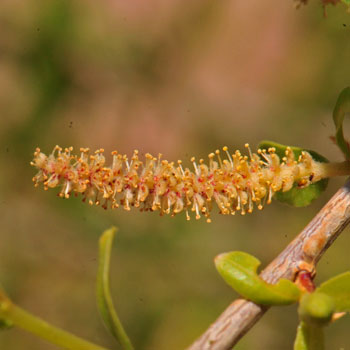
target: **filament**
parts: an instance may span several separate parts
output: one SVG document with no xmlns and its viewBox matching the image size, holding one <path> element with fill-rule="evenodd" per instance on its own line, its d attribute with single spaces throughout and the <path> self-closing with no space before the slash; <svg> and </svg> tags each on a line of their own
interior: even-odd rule
<svg viewBox="0 0 350 350">
<path fill-rule="evenodd" d="M 305 187 L 327 176 L 332 170 L 329 163 L 320 163 L 314 160 L 309 153 L 304 151 L 297 161 L 292 150 L 288 147 L 281 161 L 274 148 L 252 152 L 247 143 L 248 157 L 236 150 L 231 156 L 226 146 L 222 148 L 228 159 L 222 159 L 218 150 L 208 156 L 209 162 L 207 166 L 202 158 L 197 164 L 194 157 L 190 158 L 194 171 L 183 167 L 182 161 L 170 162 L 161 159 L 161 153 L 156 158 L 147 153 L 144 161 L 139 158 L 139 152 L 135 150 L 130 160 L 116 151 L 112 152 L 112 165 L 107 167 L 103 148 L 91 154 L 88 148 L 80 148 L 80 156 L 72 154 L 73 147 L 63 149 L 57 145 L 48 157 L 37 148 L 34 154 L 34 159 L 31 163 L 39 172 L 32 178 L 36 187 L 42 182 L 44 189 L 61 187 L 60 197 L 69 198 L 72 193 L 83 195 L 83 200 L 92 205 L 99 205 L 103 199 L 105 209 L 122 207 L 128 211 L 134 206 L 143 211 L 159 211 L 161 215 L 166 214 L 174 215 L 184 211 L 188 220 L 190 219 L 189 212 L 194 212 L 197 219 L 204 215 L 209 223 L 212 203 L 216 203 L 220 213 L 234 215 L 237 210 L 243 214 L 252 212 L 255 205 L 260 211 L 265 204 L 269 204 L 275 192 L 290 190 L 295 184 L 300 187 Z M 349 164 L 338 167 L 341 171 L 349 171 Z M 214 159 L 216 154 L 218 161 Z"/>
</svg>

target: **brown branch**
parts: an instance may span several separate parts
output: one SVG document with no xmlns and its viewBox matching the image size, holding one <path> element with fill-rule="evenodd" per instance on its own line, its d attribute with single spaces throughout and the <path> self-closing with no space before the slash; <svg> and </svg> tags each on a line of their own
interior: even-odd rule
<svg viewBox="0 0 350 350">
<path fill-rule="evenodd" d="M 295 278 L 296 272 L 303 268 L 311 272 L 319 260 L 324 253 L 330 246 L 350 221 L 350 181 L 347 182 L 329 201 L 312 220 L 290 244 L 264 269 L 260 275 L 264 280 L 270 283 L 275 283 L 281 278 L 285 278 L 291 280 Z M 252 326 L 261 318 L 268 308 L 243 299 L 238 299 L 233 302 L 205 332 L 202 336 L 193 343 L 187 350 L 226 350 L 231 349 Z"/>
</svg>

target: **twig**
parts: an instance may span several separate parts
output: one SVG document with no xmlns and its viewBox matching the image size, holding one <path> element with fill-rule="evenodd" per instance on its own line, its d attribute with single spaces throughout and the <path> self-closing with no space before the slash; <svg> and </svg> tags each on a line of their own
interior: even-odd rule
<svg viewBox="0 0 350 350">
<path fill-rule="evenodd" d="M 281 278 L 285 278 L 290 280 L 294 279 L 297 271 L 301 269 L 312 271 L 317 263 L 324 253 L 348 224 L 350 220 L 350 181 L 347 181 L 345 185 L 337 191 L 337 192 L 295 239 L 264 269 L 260 275 L 264 280 L 270 283 L 275 283 Z M 226 309 L 219 317 L 187 350 L 226 350 L 231 349 L 241 338 L 263 315 L 269 308 L 258 305 L 243 299 L 238 299 L 226 308 Z"/>
</svg>

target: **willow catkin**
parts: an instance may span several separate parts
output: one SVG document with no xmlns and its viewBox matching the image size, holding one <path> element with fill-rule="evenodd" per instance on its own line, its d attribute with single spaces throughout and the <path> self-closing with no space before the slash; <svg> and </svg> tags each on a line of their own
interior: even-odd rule
<svg viewBox="0 0 350 350">
<path fill-rule="evenodd" d="M 147 152 L 144 161 L 139 159 L 139 153 L 136 149 L 131 158 L 114 151 L 112 152 L 113 160 L 111 165 L 107 167 L 103 149 L 96 150 L 92 155 L 87 148 L 80 148 L 80 156 L 72 155 L 72 147 L 63 149 L 57 145 L 48 157 L 37 148 L 34 154 L 34 160 L 30 163 L 40 171 L 32 178 L 36 186 L 43 182 L 44 190 L 61 186 L 60 197 L 69 198 L 72 193 L 83 195 L 83 200 L 91 204 L 102 205 L 104 209 L 122 207 L 126 210 L 130 210 L 132 206 L 145 211 L 159 210 L 160 214 L 175 214 L 186 211 L 186 219 L 190 220 L 189 211 L 195 212 L 196 220 L 204 215 L 210 223 L 210 214 L 214 201 L 222 214 L 234 214 L 237 210 L 243 215 L 252 212 L 254 205 L 261 210 L 265 203 L 269 204 L 274 193 L 278 191 L 289 191 L 295 183 L 300 187 L 304 187 L 325 177 L 322 163 L 315 161 L 306 151 L 296 160 L 293 151 L 287 147 L 285 155 L 281 161 L 274 148 L 266 150 L 258 150 L 257 154 L 251 152 L 248 144 L 246 144 L 249 156 L 243 155 L 237 150 L 231 156 L 226 147 L 222 148 L 227 158 L 222 159 L 219 150 L 210 154 L 208 165 L 201 158 L 198 163 L 192 157 L 193 170 L 183 167 L 181 161 L 171 162 L 161 159 L 161 153 L 156 158 Z"/>
</svg>

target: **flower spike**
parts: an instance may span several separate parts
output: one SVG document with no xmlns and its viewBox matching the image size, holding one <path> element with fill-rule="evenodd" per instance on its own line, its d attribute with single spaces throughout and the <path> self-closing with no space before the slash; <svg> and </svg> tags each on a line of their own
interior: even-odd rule
<svg viewBox="0 0 350 350">
<path fill-rule="evenodd" d="M 211 223 L 210 214 L 214 201 L 222 214 L 234 214 L 239 210 L 242 215 L 253 212 L 254 204 L 260 211 L 265 203 L 270 204 L 274 192 L 290 190 L 295 183 L 300 187 L 305 187 L 326 177 L 326 164 L 315 161 L 308 152 L 303 152 L 299 159 L 295 160 L 294 153 L 290 148 L 286 149 L 282 162 L 273 147 L 266 150 L 258 149 L 257 153 L 253 153 L 247 143 L 246 146 L 249 156 L 244 156 L 237 150 L 231 155 L 226 146 L 222 148 L 228 159 L 222 159 L 219 149 L 208 155 L 209 166 L 202 159 L 198 162 L 192 157 L 194 171 L 182 167 L 182 161 L 170 162 L 161 159 L 161 153 L 156 158 L 147 153 L 144 161 L 139 159 L 139 152 L 135 150 L 130 160 L 116 151 L 112 152 L 112 164 L 108 168 L 104 154 L 104 150 L 100 149 L 91 154 L 88 148 L 80 148 L 80 156 L 72 155 L 73 147 L 63 149 L 57 145 L 48 157 L 37 148 L 31 165 L 40 171 L 32 178 L 36 187 L 42 182 L 45 190 L 61 186 L 60 197 L 69 198 L 72 193 L 83 195 L 83 201 L 91 204 L 102 205 L 103 209 L 123 207 L 126 211 L 136 207 L 143 211 L 159 211 L 161 215 L 166 214 L 176 215 L 182 211 L 186 211 L 186 219 L 190 219 L 189 212 L 194 212 L 197 220 L 203 215 Z"/>
</svg>

